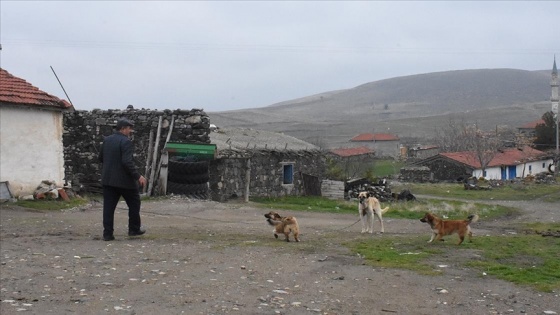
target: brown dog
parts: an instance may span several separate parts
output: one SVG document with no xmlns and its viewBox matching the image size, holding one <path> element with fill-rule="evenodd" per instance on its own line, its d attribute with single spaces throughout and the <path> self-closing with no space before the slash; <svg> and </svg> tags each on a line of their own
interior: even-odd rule
<svg viewBox="0 0 560 315">
<path fill-rule="evenodd" d="M 263 216 L 267 217 L 267 221 L 270 225 L 275 226 L 273 232 L 276 239 L 280 233 L 285 235 L 285 240 L 289 243 L 289 234 L 292 233 L 296 242 L 299 242 L 299 226 L 297 221 L 295 217 L 291 216 L 284 217 L 280 216 L 277 212 L 271 211 Z"/>
<path fill-rule="evenodd" d="M 432 230 L 432 234 L 431 238 L 427 243 L 431 243 L 434 239 L 444 241 L 441 237 L 457 233 L 459 236 L 459 241 L 457 245 L 460 245 L 463 241 L 467 234 L 470 242 L 472 237 L 472 232 L 470 227 L 470 223 L 473 223 L 478 221 L 479 216 L 475 214 L 469 215 L 467 220 L 444 220 L 431 213 L 426 213 L 423 218 L 420 219 L 421 222 L 424 222 L 429 224 Z"/>
</svg>

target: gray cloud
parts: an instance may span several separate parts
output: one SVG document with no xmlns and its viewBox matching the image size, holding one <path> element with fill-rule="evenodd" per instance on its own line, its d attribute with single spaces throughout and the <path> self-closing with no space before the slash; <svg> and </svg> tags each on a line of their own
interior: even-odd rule
<svg viewBox="0 0 560 315">
<path fill-rule="evenodd" d="M 95 108 L 124 108 L 129 104 L 150 109 L 203 108 L 207 111 L 219 111 L 262 106 L 326 91 L 349 88 L 368 82 L 397 76 L 449 70 L 487 68 L 513 68 L 529 70 L 550 69 L 553 55 L 560 52 L 558 39 L 560 2 L 548 1 L 451 2 L 411 1 L 300 2 L 220 1 L 201 2 L 191 1 L 91 1 L 1 1 L 1 66 L 11 73 L 56 96 L 66 98 L 49 67 L 53 66 L 76 108 L 89 110 Z"/>
</svg>

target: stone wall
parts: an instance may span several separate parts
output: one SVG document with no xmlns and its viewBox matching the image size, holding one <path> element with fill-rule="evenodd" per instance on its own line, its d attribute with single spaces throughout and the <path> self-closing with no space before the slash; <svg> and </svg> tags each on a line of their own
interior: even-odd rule
<svg viewBox="0 0 560 315">
<path fill-rule="evenodd" d="M 404 167 L 400 169 L 400 174 L 399 179 L 404 181 L 411 182 L 428 182 L 434 179 L 431 177 L 433 177 L 429 167 L 425 166 L 407 166 L 409 167 Z"/>
<path fill-rule="evenodd" d="M 112 134 L 117 121 L 123 117 L 134 122 L 134 133 L 132 138 L 135 148 L 134 156 L 137 168 L 147 179 L 151 169 L 153 153 L 158 131 L 159 122 L 161 117 L 161 125 L 157 155 L 158 159 L 168 136 L 171 124 L 173 123 L 173 131 L 170 137 L 170 142 L 201 143 L 210 143 L 210 120 L 204 111 L 198 109 L 186 110 L 166 110 L 160 111 L 128 108 L 127 110 L 109 110 L 77 111 L 65 113 L 63 122 L 64 130 L 63 136 L 65 167 L 65 181 L 73 186 L 75 190 L 96 193 L 101 192 L 100 177 L 100 164 L 97 159 L 99 150 L 105 136 Z M 155 164 L 157 169 L 159 159 Z"/>
</svg>

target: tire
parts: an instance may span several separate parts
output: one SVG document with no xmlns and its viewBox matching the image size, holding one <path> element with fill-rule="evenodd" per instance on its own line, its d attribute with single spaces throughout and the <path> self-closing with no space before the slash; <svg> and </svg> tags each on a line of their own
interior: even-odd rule
<svg viewBox="0 0 560 315">
<path fill-rule="evenodd" d="M 173 173 L 169 173 L 168 176 L 168 180 L 175 183 L 186 184 L 202 184 L 208 182 L 209 178 L 209 174 L 206 172 L 207 173 L 195 174 L 189 174 Z"/>
<path fill-rule="evenodd" d="M 173 160 L 168 162 L 169 173 L 184 174 L 199 174 L 208 173 L 209 165 L 208 161 L 188 162 L 173 161 Z"/>
</svg>

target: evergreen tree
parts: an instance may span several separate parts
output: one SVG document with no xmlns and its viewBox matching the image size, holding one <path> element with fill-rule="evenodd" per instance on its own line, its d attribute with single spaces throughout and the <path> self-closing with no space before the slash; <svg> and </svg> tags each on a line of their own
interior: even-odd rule
<svg viewBox="0 0 560 315">
<path fill-rule="evenodd" d="M 536 137 L 534 143 L 537 149 L 541 150 L 545 150 L 550 149 L 555 147 L 556 143 L 556 123 L 554 115 L 552 111 L 550 111 L 543 114 L 542 119 L 544 120 L 544 124 L 538 124 L 535 129 Z"/>
</svg>

